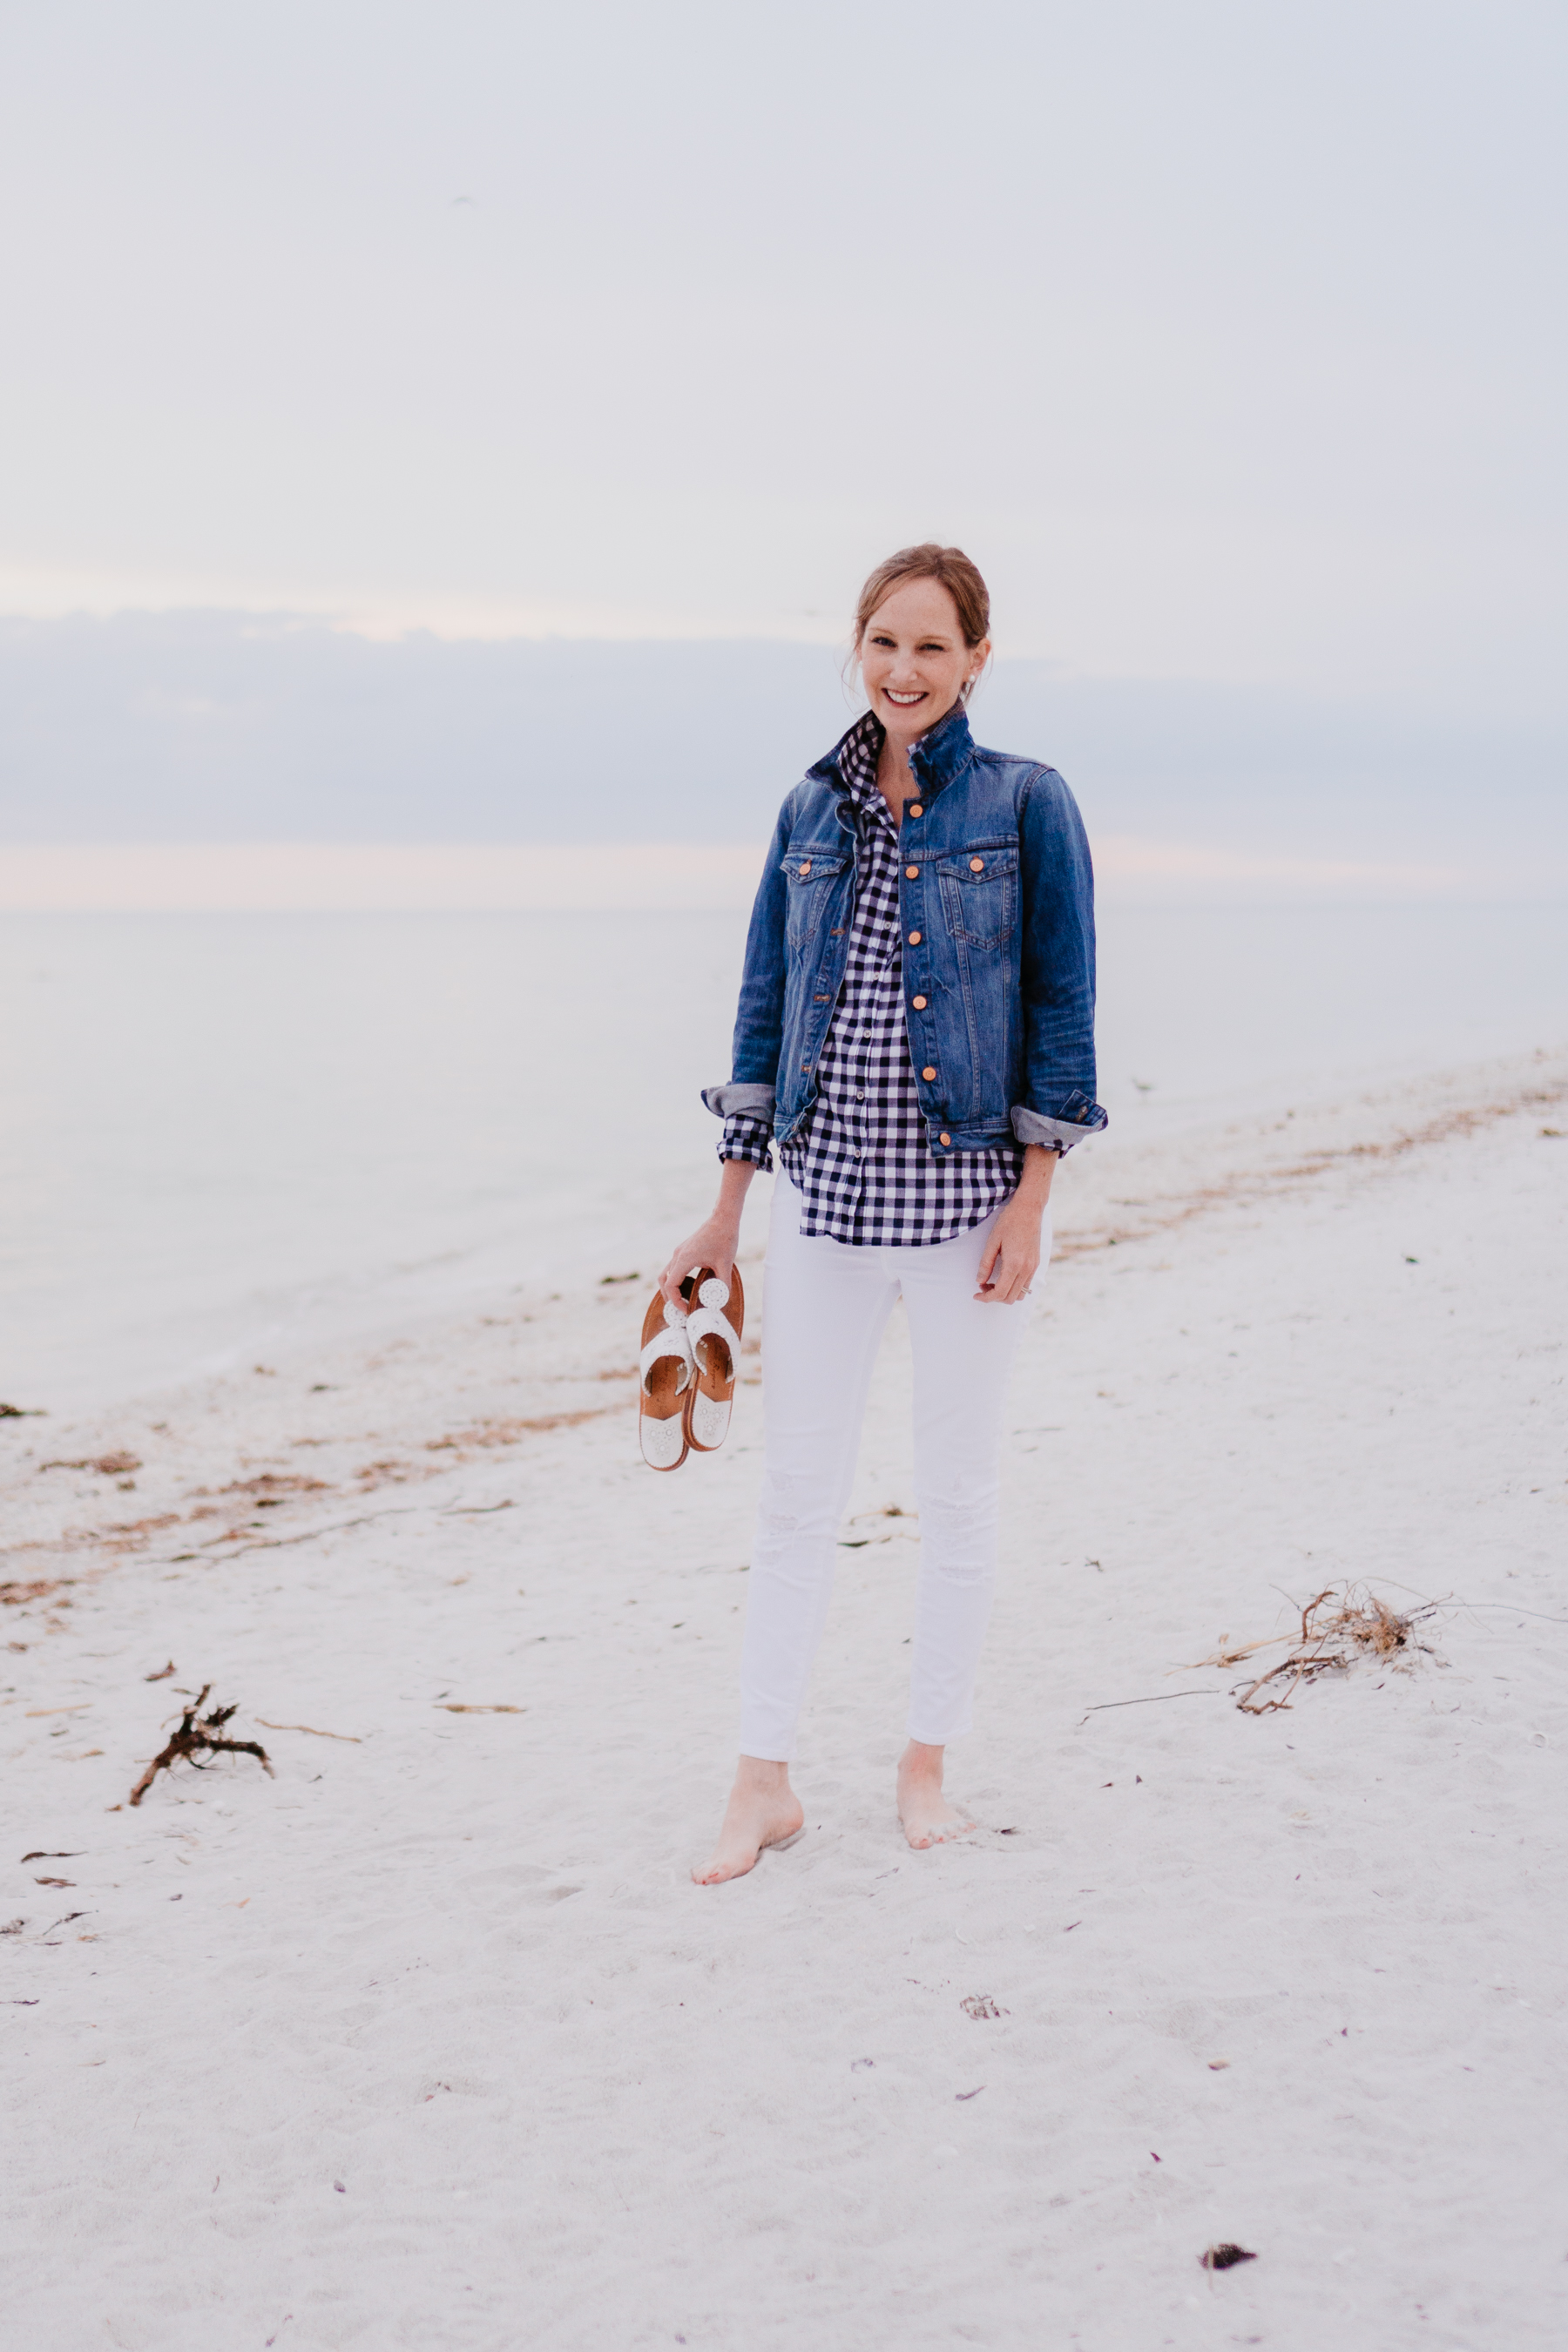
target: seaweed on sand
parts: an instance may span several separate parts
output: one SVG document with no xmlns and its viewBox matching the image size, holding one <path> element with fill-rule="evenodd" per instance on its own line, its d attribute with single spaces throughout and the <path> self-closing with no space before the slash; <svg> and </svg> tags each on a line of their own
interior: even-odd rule
<svg viewBox="0 0 1568 2352">
<path fill-rule="evenodd" d="M 199 1761 L 200 1754 L 243 1753 L 256 1757 L 270 1778 L 275 1776 L 265 1748 L 258 1742 L 224 1737 L 224 1728 L 237 1710 L 237 1704 L 214 1708 L 204 1717 L 200 1712 L 210 1693 L 210 1683 L 184 1712 L 180 1724 L 160 1753 L 152 1760 L 131 1792 L 129 1803 L 137 1808 L 160 1770 L 168 1769 L 179 1759 L 191 1760 L 199 1770 L 206 1768 Z"/>
<path fill-rule="evenodd" d="M 1415 1640 L 1415 1625 L 1439 1604 L 1431 1603 L 1408 1613 L 1398 1612 L 1386 1601 L 1362 1587 L 1326 1588 L 1303 1607 L 1299 1637 L 1285 1658 L 1248 1685 L 1237 1700 L 1240 1710 L 1257 1715 L 1288 1707 L 1297 1689 L 1328 1673 L 1346 1670 L 1358 1656 L 1373 1656 L 1384 1662 L 1429 1646 Z M 1282 1685 L 1265 1697 L 1259 1694 L 1287 1676 Z M 1222 1662 L 1233 1663 L 1235 1652 Z"/>
</svg>

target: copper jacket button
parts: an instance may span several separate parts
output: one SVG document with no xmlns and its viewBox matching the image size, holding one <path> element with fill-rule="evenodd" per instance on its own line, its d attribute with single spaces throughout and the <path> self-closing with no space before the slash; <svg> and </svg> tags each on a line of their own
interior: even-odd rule
<svg viewBox="0 0 1568 2352">
<path fill-rule="evenodd" d="M 929 1082 L 934 1080 L 937 1075 L 935 1068 L 931 1066 L 927 1066 L 921 1071 L 922 1078 Z"/>
<path fill-rule="evenodd" d="M 970 864 L 972 872 L 977 872 L 983 871 L 984 862 L 980 857 L 972 857 Z"/>
<path fill-rule="evenodd" d="M 921 933 L 917 929 L 910 932 L 908 936 L 910 945 L 918 945 L 921 942 Z"/>
<path fill-rule="evenodd" d="M 923 815 L 923 806 L 917 803 L 908 804 L 908 814 L 911 818 L 918 819 Z"/>
<path fill-rule="evenodd" d="M 918 878 L 920 868 L 912 865 L 906 867 L 905 872 L 906 878 L 912 879 Z"/>
<path fill-rule="evenodd" d="M 913 1008 L 917 1010 L 926 1010 L 928 1000 L 924 995 L 917 995 L 912 1000 Z"/>
<path fill-rule="evenodd" d="M 951 1146 L 951 1136 L 945 1132 L 940 1135 L 939 1140 L 943 1147 Z"/>
</svg>

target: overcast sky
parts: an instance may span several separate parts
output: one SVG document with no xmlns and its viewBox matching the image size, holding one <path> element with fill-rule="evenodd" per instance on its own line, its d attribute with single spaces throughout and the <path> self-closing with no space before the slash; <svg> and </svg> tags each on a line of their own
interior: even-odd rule
<svg viewBox="0 0 1568 2352">
<path fill-rule="evenodd" d="M 247 605 L 337 614 L 376 631 L 791 636 L 836 635 L 861 574 L 887 549 L 927 534 L 962 541 L 991 576 L 1002 646 L 1094 676 L 1264 682 L 1471 713 L 1563 714 L 1565 8 L 1505 0 L 990 0 L 528 5 L 472 0 L 0 0 L 0 612 Z"/>
</svg>

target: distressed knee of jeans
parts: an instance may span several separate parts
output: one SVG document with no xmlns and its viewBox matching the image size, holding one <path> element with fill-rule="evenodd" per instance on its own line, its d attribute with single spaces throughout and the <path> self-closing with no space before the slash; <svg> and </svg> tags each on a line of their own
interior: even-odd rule
<svg viewBox="0 0 1568 2352">
<path fill-rule="evenodd" d="M 965 1552 L 984 1552 L 994 1547 L 999 1518 L 998 1497 L 994 1488 L 958 1499 L 923 1496 L 918 1504 L 922 1543 L 942 1553 L 956 1557 Z"/>
<path fill-rule="evenodd" d="M 990 1583 L 994 1574 L 994 1561 L 986 1556 L 979 1560 L 960 1559 L 943 1561 L 927 1559 L 923 1565 L 923 1573 L 948 1586 L 964 1590 L 972 1590 Z"/>
<path fill-rule="evenodd" d="M 759 1528 L 771 1535 L 784 1537 L 820 1534 L 830 1524 L 837 1528 L 837 1513 L 826 1507 L 820 1477 L 808 1472 L 795 1474 L 765 1474 L 759 1499 Z"/>
</svg>

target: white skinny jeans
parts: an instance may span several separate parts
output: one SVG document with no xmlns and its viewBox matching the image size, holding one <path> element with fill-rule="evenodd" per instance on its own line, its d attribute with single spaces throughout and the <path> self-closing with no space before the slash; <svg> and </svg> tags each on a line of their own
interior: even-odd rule
<svg viewBox="0 0 1568 2352">
<path fill-rule="evenodd" d="M 831 1597 L 838 1528 L 849 1496 L 872 1368 L 893 1300 L 903 1291 L 914 1359 L 914 1491 L 921 1537 L 908 1736 L 938 1747 L 970 1729 L 973 1683 L 991 1606 L 997 1546 L 1001 1414 L 1007 1375 L 1028 1307 L 975 1301 L 979 1259 L 993 1219 L 940 1245 L 856 1247 L 799 1234 L 801 1195 L 783 1174 L 775 1183 L 767 1254 L 763 1354 L 764 1475 L 752 1558 L 742 1665 L 742 1754 L 783 1762 L 794 1758 L 797 1720 Z M 1047 1216 L 1041 1258 L 1051 1246 Z"/>
</svg>

